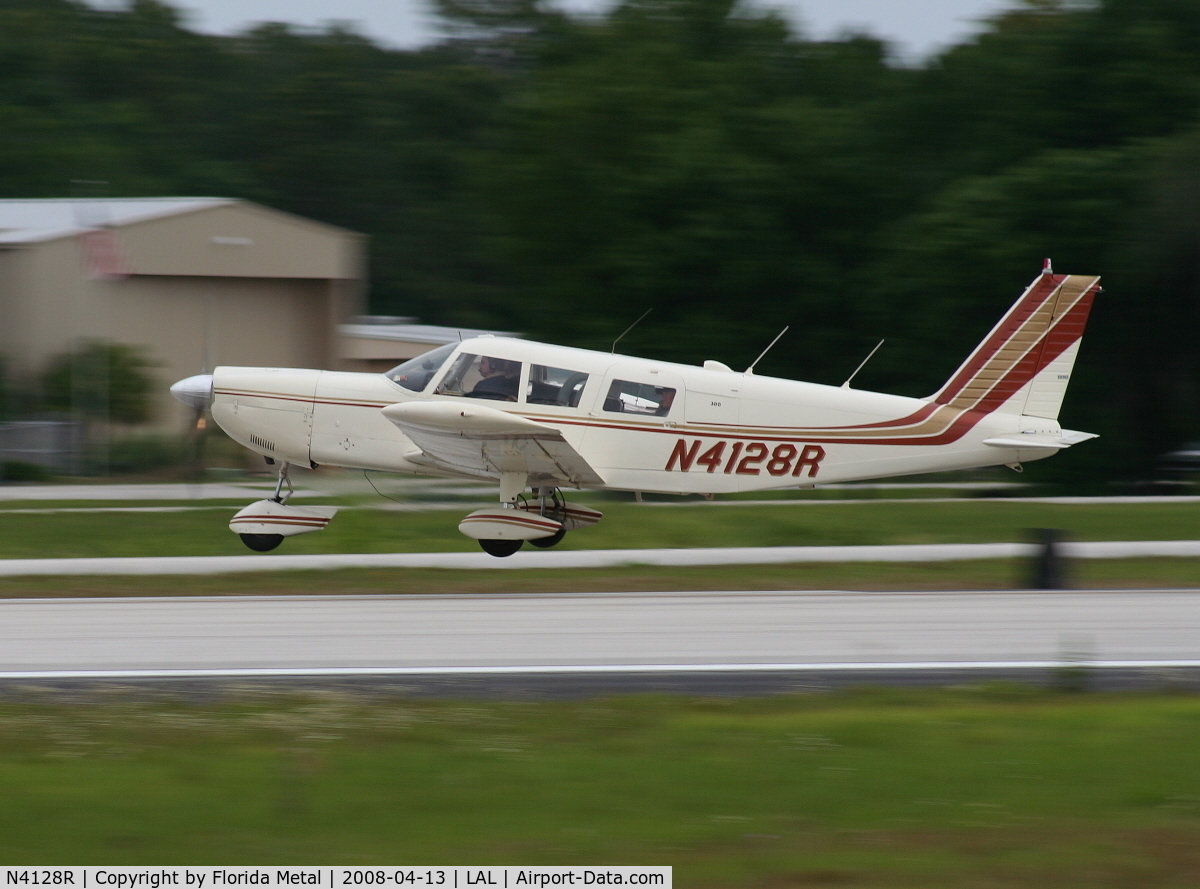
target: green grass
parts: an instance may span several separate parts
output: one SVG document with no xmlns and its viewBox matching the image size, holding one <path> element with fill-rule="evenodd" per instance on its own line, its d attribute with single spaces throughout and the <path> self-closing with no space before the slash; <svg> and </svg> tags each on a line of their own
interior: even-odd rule
<svg viewBox="0 0 1200 889">
<path fill-rule="evenodd" d="M 250 694 L 222 703 L 145 702 L 118 694 L 93 693 L 71 703 L 4 703 L 0 710 L 0 856 L 6 863 L 37 861 L 124 864 L 670 864 L 679 886 L 1038 887 L 1194 887 L 1200 863 L 1200 700 L 1190 695 L 1086 696 L 995 686 L 944 691 L 863 691 L 838 695 L 732 700 L 638 696 L 568 703 L 371 701 L 335 695 L 288 700 Z"/>
<path fill-rule="evenodd" d="M 501 594 L 705 590 L 979 590 L 1021 588 L 1027 583 L 1028 567 L 1020 560 L 977 560 L 935 563 L 822 563 L 683 567 L 633 566 L 599 569 L 548 569 L 492 571 L 437 569 L 350 569 L 323 571 L 288 571 L 202 576 L 50 576 L 0 577 L 0 598 L 105 596 L 469 594 Z M 1077 588 L 1194 588 L 1200 578 L 1200 559 L 1174 558 L 1083 560 L 1071 563 L 1069 578 Z"/>
<path fill-rule="evenodd" d="M 1200 535 L 1200 503 L 1071 505 L 986 500 L 927 503 L 919 501 L 883 501 L 876 503 L 816 503 L 797 505 L 669 506 L 610 503 L 603 506 L 606 517 L 598 525 L 567 535 L 562 549 L 877 544 L 1017 541 L 1028 527 L 1062 527 L 1078 540 L 1191 539 Z M 227 516 L 214 508 L 181 513 L 69 512 L 50 514 L 14 514 L 0 509 L 0 558 L 196 555 L 234 554 L 247 552 L 226 526 L 236 509 L 230 506 Z M 457 523 L 469 509 L 393 513 L 369 509 L 343 509 L 326 530 L 288 539 L 279 553 L 477 551 L 477 544 L 457 533 Z"/>
</svg>

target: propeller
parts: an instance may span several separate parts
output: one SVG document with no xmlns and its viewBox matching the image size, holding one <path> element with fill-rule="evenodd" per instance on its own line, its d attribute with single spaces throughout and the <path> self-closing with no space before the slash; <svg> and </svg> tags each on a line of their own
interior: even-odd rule
<svg viewBox="0 0 1200 889">
<path fill-rule="evenodd" d="M 179 401 L 193 409 L 193 419 L 190 432 L 192 456 L 195 463 L 195 474 L 198 480 L 203 475 L 205 430 L 207 426 L 207 420 L 204 414 L 210 409 L 213 397 L 214 376 L 208 372 L 191 376 L 177 382 L 170 387 L 170 394 Z"/>
<path fill-rule="evenodd" d="M 211 406 L 213 395 L 213 375 L 208 372 L 191 376 L 177 382 L 170 387 L 170 392 L 176 399 L 200 412 L 208 410 Z"/>
<path fill-rule="evenodd" d="M 171 394 L 179 401 L 193 409 L 189 433 L 191 454 L 197 479 L 204 475 L 204 454 L 208 421 L 204 413 L 210 410 L 213 398 L 213 381 L 211 357 L 212 340 L 212 293 L 207 293 L 203 304 L 201 358 L 202 372 L 178 381 L 170 387 Z"/>
</svg>

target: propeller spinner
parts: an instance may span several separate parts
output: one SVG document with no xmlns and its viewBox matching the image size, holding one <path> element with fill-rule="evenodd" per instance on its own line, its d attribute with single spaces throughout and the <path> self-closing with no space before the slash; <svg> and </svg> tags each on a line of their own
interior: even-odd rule
<svg viewBox="0 0 1200 889">
<path fill-rule="evenodd" d="M 213 397 L 213 374 L 197 374 L 184 379 L 177 382 L 170 387 L 171 394 L 182 403 L 199 410 L 206 410 L 210 408 Z"/>
</svg>

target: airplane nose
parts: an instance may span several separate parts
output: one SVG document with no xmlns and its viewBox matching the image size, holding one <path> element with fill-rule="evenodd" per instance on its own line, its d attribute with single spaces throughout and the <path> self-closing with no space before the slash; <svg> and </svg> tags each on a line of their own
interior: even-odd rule
<svg viewBox="0 0 1200 889">
<path fill-rule="evenodd" d="M 213 396 L 213 374 L 199 374 L 184 379 L 177 382 L 170 387 L 171 394 L 179 401 L 191 407 L 203 410 L 209 409 L 211 405 Z"/>
</svg>

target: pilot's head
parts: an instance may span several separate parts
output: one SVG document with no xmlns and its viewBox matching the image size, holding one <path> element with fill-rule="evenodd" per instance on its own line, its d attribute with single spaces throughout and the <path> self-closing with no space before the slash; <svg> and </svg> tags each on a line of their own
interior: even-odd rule
<svg viewBox="0 0 1200 889">
<path fill-rule="evenodd" d="M 508 377 L 514 377 L 519 375 L 520 362 L 481 356 L 479 368 L 481 375 L 487 377 L 502 375 Z"/>
</svg>

